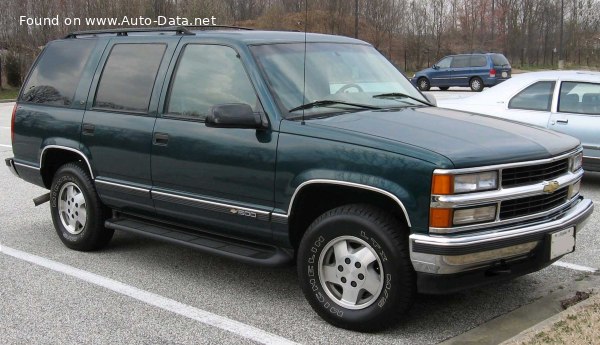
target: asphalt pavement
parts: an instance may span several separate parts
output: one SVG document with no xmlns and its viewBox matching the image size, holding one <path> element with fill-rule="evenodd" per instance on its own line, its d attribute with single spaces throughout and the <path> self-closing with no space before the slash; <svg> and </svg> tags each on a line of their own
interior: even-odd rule
<svg viewBox="0 0 600 345">
<path fill-rule="evenodd" d="M 298 284 L 295 267 L 275 268 L 261 268 L 197 252 L 193 250 L 117 232 L 109 246 L 104 250 L 88 253 L 72 251 L 63 246 L 53 229 L 48 203 L 34 208 L 32 199 L 46 192 L 13 176 L 8 169 L 1 167 L 0 172 L 0 343 L 54 344 L 93 343 L 161 344 L 282 343 L 287 341 L 310 344 L 338 343 L 343 344 L 432 344 L 456 336 L 582 279 L 587 273 L 581 268 L 600 268 L 600 207 L 596 209 L 586 229 L 577 235 L 577 252 L 566 256 L 560 261 L 569 267 L 553 266 L 507 283 L 488 286 L 446 296 L 419 295 L 413 307 L 398 326 L 382 333 L 364 334 L 338 329 L 322 321 L 312 310 L 304 298 Z M 10 117 L 13 104 L 0 102 L 0 160 L 13 156 L 10 141 Z M 585 173 L 581 192 L 600 205 L 600 173 Z M 447 95 L 465 95 L 461 91 L 433 93 Z"/>
</svg>

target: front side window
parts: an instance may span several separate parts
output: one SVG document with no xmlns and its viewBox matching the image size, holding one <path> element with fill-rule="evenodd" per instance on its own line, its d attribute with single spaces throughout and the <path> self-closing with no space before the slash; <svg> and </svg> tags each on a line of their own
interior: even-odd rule
<svg viewBox="0 0 600 345">
<path fill-rule="evenodd" d="M 82 73 L 96 42 L 92 40 L 63 40 L 49 43 L 39 61 L 31 73 L 29 78 L 24 86 L 20 102 L 34 103 L 58 106 L 71 106 Z"/>
<path fill-rule="evenodd" d="M 511 99 L 508 107 L 512 109 L 539 110 L 537 111 L 550 111 L 555 82 L 553 81 L 541 81 L 533 84 L 526 88 Z"/>
<path fill-rule="evenodd" d="M 452 60 L 452 57 L 447 57 L 439 61 L 436 65 L 440 68 L 449 68 Z"/>
<path fill-rule="evenodd" d="M 326 43 L 289 43 L 256 45 L 250 48 L 269 86 L 286 118 L 296 118 L 303 114 L 307 116 L 319 116 L 325 114 L 338 114 L 343 112 L 363 110 L 367 107 L 386 108 L 426 105 L 427 101 L 403 75 L 386 59 L 371 46 L 360 44 Z M 340 104 L 329 106 L 320 106 L 301 110 L 297 107 L 316 101 L 324 101 L 352 103 L 362 105 L 357 107 Z"/>
<path fill-rule="evenodd" d="M 165 44 L 133 44 L 118 44 L 114 45 L 104 67 L 99 83 L 94 104 L 94 108 L 118 111 L 141 113 L 147 113 L 152 92 L 157 73 L 166 48 Z"/>
<path fill-rule="evenodd" d="M 560 112 L 575 113 L 595 115 L 600 115 L 600 84 L 595 83 L 577 82 L 562 82 L 561 87 L 558 110 Z"/>
<path fill-rule="evenodd" d="M 177 69 L 173 78 L 166 112 L 171 116 L 181 117 L 203 121 L 213 106 L 232 103 L 241 103 L 249 105 L 256 112 L 262 111 L 259 101 L 243 65 L 234 49 L 226 46 L 190 44 L 186 46 L 178 63 Z"/>
</svg>

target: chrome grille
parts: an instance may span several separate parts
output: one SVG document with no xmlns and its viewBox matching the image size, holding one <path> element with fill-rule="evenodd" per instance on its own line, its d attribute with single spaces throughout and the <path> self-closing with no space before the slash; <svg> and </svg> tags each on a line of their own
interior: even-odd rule
<svg viewBox="0 0 600 345">
<path fill-rule="evenodd" d="M 548 180 L 550 180 L 566 173 L 569 167 L 569 160 L 568 158 L 557 161 L 543 164 L 519 167 L 504 169 L 502 172 L 502 187 L 511 187 L 528 184 L 532 184 Z"/>
<path fill-rule="evenodd" d="M 568 193 L 568 188 L 564 188 L 551 194 L 547 194 L 504 201 L 501 204 L 499 218 L 502 220 L 524 216 L 547 211 L 559 206 L 567 201 Z"/>
</svg>

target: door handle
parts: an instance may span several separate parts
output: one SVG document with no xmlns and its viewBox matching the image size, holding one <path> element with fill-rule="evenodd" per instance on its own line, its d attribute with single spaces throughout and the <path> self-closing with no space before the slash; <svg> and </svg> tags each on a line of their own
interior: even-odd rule
<svg viewBox="0 0 600 345">
<path fill-rule="evenodd" d="M 156 132 L 158 133 L 154 133 L 153 138 L 153 143 L 154 145 L 163 146 L 167 146 L 169 139 L 169 135 L 166 133 L 160 133 Z"/>
<path fill-rule="evenodd" d="M 82 124 L 82 134 L 85 135 L 94 135 L 95 127 L 94 125 L 86 123 Z"/>
<path fill-rule="evenodd" d="M 556 123 L 561 124 L 568 124 L 568 119 L 558 119 L 557 118 Z"/>
</svg>

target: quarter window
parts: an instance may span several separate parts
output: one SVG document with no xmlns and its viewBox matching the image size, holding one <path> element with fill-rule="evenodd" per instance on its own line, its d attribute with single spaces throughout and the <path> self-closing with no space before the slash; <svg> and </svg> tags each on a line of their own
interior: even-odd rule
<svg viewBox="0 0 600 345">
<path fill-rule="evenodd" d="M 454 68 L 460 68 L 469 67 L 470 61 L 470 56 L 454 56 L 452 62 L 451 67 Z"/>
<path fill-rule="evenodd" d="M 211 107 L 221 104 L 234 103 L 241 103 L 249 105 L 255 112 L 262 111 L 261 107 L 253 87 L 240 60 L 236 51 L 230 47 L 215 45 L 205 45 L 191 44 L 186 46 L 178 64 L 176 73 L 173 78 L 170 93 L 167 109 L 167 113 L 172 116 L 194 119 L 203 121 L 208 114 Z"/>
<path fill-rule="evenodd" d="M 155 80 L 166 46 L 162 44 L 115 44 L 112 49 L 103 70 L 96 95 L 94 106 L 96 108 L 120 111 L 144 113 L 148 112 L 149 103 Z"/>
<path fill-rule="evenodd" d="M 472 56 L 471 55 L 470 66 L 473 67 L 485 67 L 487 64 L 487 60 L 486 56 L 476 55 Z"/>
<path fill-rule="evenodd" d="M 90 40 L 63 40 L 49 43 L 39 61 L 31 73 L 30 76 L 23 89 L 22 95 L 19 101 L 24 102 L 58 106 L 71 106 L 82 73 L 96 42 Z"/>
<path fill-rule="evenodd" d="M 562 82 L 561 87 L 558 112 L 576 113 L 596 115 L 600 115 L 600 84 L 580 82 Z"/>
<path fill-rule="evenodd" d="M 543 111 L 550 111 L 552 98 L 555 82 L 553 81 L 541 81 L 531 85 L 512 98 L 509 103 L 509 108 L 514 109 L 536 110 Z"/>
</svg>

